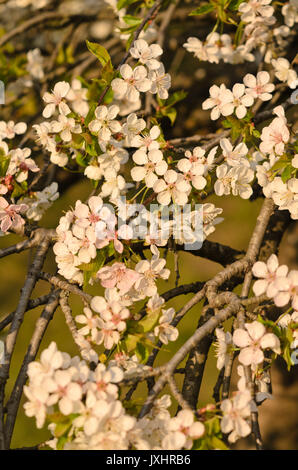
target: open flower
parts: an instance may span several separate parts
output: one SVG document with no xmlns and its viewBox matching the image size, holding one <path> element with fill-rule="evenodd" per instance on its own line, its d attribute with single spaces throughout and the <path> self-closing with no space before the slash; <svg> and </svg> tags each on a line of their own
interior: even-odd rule
<svg viewBox="0 0 298 470">
<path fill-rule="evenodd" d="M 96 108 L 95 114 L 96 119 L 92 120 L 89 124 L 89 128 L 92 132 L 97 133 L 100 144 L 101 141 L 108 142 L 113 134 L 117 133 L 121 131 L 121 124 L 115 119 L 119 111 L 119 107 L 116 105 L 112 105 L 108 107 L 103 105 Z M 105 152 L 105 146 L 101 149 Z"/>
<path fill-rule="evenodd" d="M 226 333 L 221 329 L 220 328 L 216 328 L 215 332 L 216 334 L 217 340 L 215 344 L 216 348 L 217 364 L 217 368 L 220 370 L 227 365 L 228 362 L 231 356 L 230 346 L 232 345 L 232 336 L 230 332 L 226 332 Z"/>
<path fill-rule="evenodd" d="M 58 121 L 53 121 L 52 124 L 52 131 L 55 133 L 60 133 L 61 139 L 65 142 L 70 142 L 72 139 L 72 133 L 78 134 L 82 132 L 82 129 L 80 125 L 76 123 L 74 118 L 69 118 L 62 114 L 60 114 L 58 118 Z"/>
<path fill-rule="evenodd" d="M 188 199 L 188 195 L 191 189 L 190 183 L 184 179 L 183 175 L 182 175 L 171 169 L 172 170 L 167 170 L 162 179 L 158 179 L 154 184 L 153 189 L 157 194 L 157 199 L 159 203 L 166 206 L 170 204 L 172 199 L 174 203 L 182 206 L 186 204 Z"/>
<path fill-rule="evenodd" d="M 227 116 L 233 113 L 234 107 L 233 101 L 234 99 L 233 93 L 223 84 L 221 84 L 220 87 L 214 85 L 209 89 L 210 97 L 202 103 L 202 110 L 207 110 L 213 108 L 211 112 L 211 120 L 216 120 L 221 116 L 219 115 Z"/>
<path fill-rule="evenodd" d="M 131 174 L 133 181 L 140 181 L 144 180 L 147 187 L 151 189 L 154 185 L 154 183 L 158 180 L 158 176 L 164 175 L 167 170 L 168 166 L 166 162 L 163 158 L 163 155 L 161 151 L 157 149 L 151 150 L 147 153 L 141 150 L 137 150 L 133 155 L 133 159 L 135 163 L 143 166 L 137 166 L 131 169 Z"/>
<path fill-rule="evenodd" d="M 27 128 L 27 124 L 23 122 L 20 122 L 16 124 L 15 125 L 14 121 L 9 121 L 6 123 L 5 121 L 1 121 L 0 124 L 0 139 L 5 139 L 5 138 L 9 139 L 13 139 L 17 133 L 17 135 L 23 134 L 26 132 Z"/>
<path fill-rule="evenodd" d="M 139 39 L 133 42 L 133 46 L 129 51 L 132 57 L 136 59 L 140 62 L 148 67 L 149 69 L 154 70 L 159 69 L 160 63 L 156 58 L 160 56 L 163 52 L 162 48 L 157 44 L 152 44 L 149 46 L 147 42 L 143 39 Z"/>
<path fill-rule="evenodd" d="M 245 329 L 236 329 L 233 335 L 233 340 L 235 345 L 241 348 L 239 356 L 239 362 L 246 366 L 253 364 L 255 365 L 263 362 L 264 358 L 263 350 L 268 348 L 279 354 L 280 352 L 280 343 L 278 337 L 272 333 L 267 333 L 264 325 L 257 321 L 250 323 L 245 323 Z"/>
<path fill-rule="evenodd" d="M 272 94 L 271 94 L 275 87 L 273 83 L 269 83 L 270 79 L 269 73 L 265 71 L 258 72 L 256 78 L 254 75 L 250 74 L 245 75 L 243 82 L 246 87 L 246 93 L 256 99 L 258 98 L 263 101 L 267 101 L 272 98 Z"/>
<path fill-rule="evenodd" d="M 60 81 L 55 85 L 52 93 L 46 92 L 43 97 L 43 99 L 47 104 L 43 111 L 43 117 L 50 118 L 54 113 L 57 106 L 60 113 L 67 116 L 71 111 L 67 104 L 65 103 L 64 99 L 68 93 L 70 89 L 70 84 L 64 81 Z"/>
<path fill-rule="evenodd" d="M 175 315 L 175 311 L 173 307 L 169 309 L 165 310 L 163 308 L 161 317 L 159 319 L 159 323 L 154 329 L 154 335 L 158 337 L 160 341 L 164 344 L 168 344 L 168 341 L 176 341 L 176 338 L 177 340 L 179 334 L 178 329 L 171 325 L 171 323 Z"/>
<path fill-rule="evenodd" d="M 224 434 L 229 434 L 228 438 L 229 442 L 233 443 L 240 438 L 248 436 L 250 434 L 251 430 L 250 424 L 248 423 L 248 419 L 250 416 L 251 410 L 250 405 L 251 397 L 249 391 L 240 391 L 231 399 L 226 399 L 222 401 L 221 405 L 221 409 L 223 412 L 223 417 L 221 421 L 221 429 Z"/>
<path fill-rule="evenodd" d="M 28 209 L 28 205 L 24 204 L 14 205 L 16 204 L 10 204 L 2 197 L 0 197 L 0 228 L 2 232 L 6 232 L 9 230 L 13 230 L 17 232 L 20 231 L 25 223 L 24 219 L 21 217 L 20 213 L 24 213 Z"/>
<path fill-rule="evenodd" d="M 139 278 L 140 278 L 140 274 L 133 270 L 126 267 L 124 263 L 115 262 L 112 266 L 106 266 L 102 268 L 97 272 L 96 276 L 100 279 L 102 286 L 106 288 L 110 288 L 117 287 L 120 293 L 124 294 L 128 292 Z"/>
<path fill-rule="evenodd" d="M 137 66 L 134 70 L 127 64 L 125 64 L 120 67 L 120 74 L 123 78 L 116 78 L 112 81 L 111 85 L 115 95 L 115 99 L 120 99 L 125 98 L 132 102 L 136 102 L 139 98 L 140 92 L 144 92 L 148 91 L 151 87 L 151 81 L 147 77 L 147 69 L 143 66 Z"/>
<path fill-rule="evenodd" d="M 253 290 L 256 295 L 260 295 L 266 292 L 266 295 L 271 298 L 275 296 L 278 291 L 275 285 L 274 281 L 279 277 L 283 277 L 287 275 L 288 271 L 288 266 L 284 265 L 279 266 L 278 257 L 273 253 L 268 259 L 266 263 L 258 261 L 253 265 L 252 272 L 254 276 L 259 278 L 261 278 L 254 283 Z"/>
<path fill-rule="evenodd" d="M 203 423 L 194 420 L 194 413 L 190 410 L 185 409 L 178 412 L 177 416 L 171 419 L 168 424 L 168 432 L 167 436 L 163 439 L 162 444 L 163 449 L 171 450 L 176 449 L 180 449 L 184 448 L 189 449 L 193 446 L 193 440 L 198 439 L 204 435 L 205 429 Z"/>
</svg>

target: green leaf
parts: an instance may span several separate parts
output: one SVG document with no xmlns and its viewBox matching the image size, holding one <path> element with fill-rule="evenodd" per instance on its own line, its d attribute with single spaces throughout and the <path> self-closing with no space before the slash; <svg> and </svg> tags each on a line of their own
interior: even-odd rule
<svg viewBox="0 0 298 470">
<path fill-rule="evenodd" d="M 145 363 L 148 359 L 150 355 L 151 348 L 146 347 L 145 345 L 138 341 L 136 349 L 136 354 L 139 359 L 139 360 L 141 363 Z"/>
<path fill-rule="evenodd" d="M 97 103 L 92 103 L 90 107 L 87 115 L 84 122 L 85 126 L 88 127 L 89 123 L 93 120 L 94 116 L 94 113 L 97 106 Z"/>
<path fill-rule="evenodd" d="M 164 115 L 168 117 L 170 119 L 171 123 L 172 127 L 176 119 L 177 115 L 177 110 L 174 108 L 170 108 L 168 109 L 167 109 Z"/>
<path fill-rule="evenodd" d="M 86 39 L 86 43 L 89 50 L 92 54 L 96 56 L 101 63 L 103 67 L 110 62 L 111 64 L 111 59 L 109 54 L 106 49 L 102 46 L 100 44 L 91 42 L 87 40 Z"/>
<path fill-rule="evenodd" d="M 22 187 L 15 181 L 14 183 L 14 187 L 13 191 L 11 195 L 12 198 L 17 198 L 25 193 L 24 192 L 24 191 Z"/>
<path fill-rule="evenodd" d="M 224 450 L 229 450 L 229 449 L 222 440 L 215 436 L 214 435 L 211 439 L 211 443 L 213 448 L 215 449 Z"/>
<path fill-rule="evenodd" d="M 291 178 L 292 172 L 292 167 L 289 165 L 285 167 L 281 175 L 281 176 L 283 183 L 285 183 Z"/>
<path fill-rule="evenodd" d="M 142 21 L 142 19 L 141 18 L 130 15 L 125 15 L 123 18 L 123 19 L 127 25 L 132 26 L 139 25 Z"/>
<path fill-rule="evenodd" d="M 239 7 L 240 4 L 243 3 L 243 0 L 232 0 L 229 5 L 229 10 L 233 11 L 237 11 Z"/>
<path fill-rule="evenodd" d="M 56 444 L 57 450 L 63 450 L 65 445 L 68 440 L 67 436 L 60 436 L 62 437 L 58 438 L 57 445 Z"/>
<path fill-rule="evenodd" d="M 88 162 L 86 160 L 86 155 L 82 155 L 79 151 L 76 156 L 76 162 L 77 162 L 79 166 L 85 167 L 88 166 Z"/>
<path fill-rule="evenodd" d="M 214 10 L 215 6 L 211 4 L 207 4 L 197 8 L 190 13 L 189 16 L 197 16 L 206 14 Z"/>
<path fill-rule="evenodd" d="M 151 331 L 156 324 L 158 320 L 160 313 L 158 310 L 157 312 L 151 313 L 146 315 L 142 320 L 138 322 L 138 327 L 142 327 L 143 332 L 145 333 Z"/>
<path fill-rule="evenodd" d="M 118 0 L 117 5 L 117 9 L 120 10 L 123 8 L 133 4 L 137 2 L 139 0 Z"/>
<path fill-rule="evenodd" d="M 0 152 L 0 176 L 4 177 L 6 174 L 10 161 L 10 157 L 7 157 L 3 152 L 2 156 Z M 0 151 L 1 153 L 1 148 Z"/>
</svg>

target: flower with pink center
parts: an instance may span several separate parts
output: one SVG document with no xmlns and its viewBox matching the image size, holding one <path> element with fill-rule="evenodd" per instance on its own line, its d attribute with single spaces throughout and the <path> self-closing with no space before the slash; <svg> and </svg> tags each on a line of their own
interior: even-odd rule
<svg viewBox="0 0 298 470">
<path fill-rule="evenodd" d="M 75 246 L 79 248 L 77 255 L 80 262 L 83 263 L 88 263 L 96 257 L 96 248 L 95 244 L 96 240 L 96 235 L 93 227 L 90 226 L 85 229 L 81 227 L 74 225 L 73 230 L 73 234 L 78 240 L 74 239 Z"/>
<path fill-rule="evenodd" d="M 101 211 L 103 207 L 103 202 L 101 198 L 97 196 L 91 196 L 88 201 L 88 205 L 83 203 L 79 199 L 76 203 L 74 213 L 74 217 L 76 218 L 75 223 L 79 226 L 85 228 L 90 225 L 94 225 L 101 220 Z"/>
<path fill-rule="evenodd" d="M 261 134 L 261 141 L 260 148 L 261 152 L 266 154 L 270 154 L 274 152 L 278 155 L 282 155 L 284 151 L 285 145 L 290 139 L 290 134 L 285 119 L 281 117 L 277 117 L 271 122 L 269 126 L 264 127 Z"/>
<path fill-rule="evenodd" d="M 259 261 L 254 264 L 252 270 L 253 276 L 261 278 L 254 283 L 253 290 L 256 295 L 260 295 L 266 292 L 266 295 L 271 298 L 275 296 L 278 292 L 278 291 L 275 285 L 275 280 L 279 277 L 285 277 L 288 272 L 288 266 L 284 265 L 279 266 L 278 257 L 274 254 L 272 254 L 267 261 L 267 263 Z"/>
<path fill-rule="evenodd" d="M 226 116 L 233 114 L 234 106 L 233 102 L 234 98 L 232 91 L 226 88 L 225 84 L 221 84 L 220 87 L 214 85 L 209 89 L 210 97 L 202 103 L 202 110 L 207 110 L 213 108 L 211 112 L 211 120 L 217 120 L 221 115 Z"/>
<path fill-rule="evenodd" d="M 11 159 L 9 165 L 7 172 L 11 175 L 16 175 L 16 181 L 20 183 L 27 180 L 29 171 L 33 172 L 37 172 L 40 170 L 33 159 L 29 157 L 32 151 L 28 148 L 20 149 L 18 148 L 10 152 Z"/>
<path fill-rule="evenodd" d="M 67 370 L 56 370 L 52 377 L 49 377 L 44 380 L 43 385 L 44 388 L 50 395 L 47 401 L 47 406 L 51 406 L 57 403 L 62 414 L 67 415 L 71 414 L 74 410 L 76 405 L 81 398 L 82 394 L 82 387 L 78 383 L 74 382 L 72 376 L 74 371 L 70 368 Z"/>
<path fill-rule="evenodd" d="M 93 341 L 96 337 L 98 330 L 99 323 L 98 322 L 98 317 L 97 315 L 93 315 L 92 310 L 86 307 L 83 309 L 84 313 L 85 314 L 77 315 L 75 318 L 76 322 L 84 325 L 86 326 L 84 326 L 78 330 L 79 334 L 86 336 L 90 334 L 91 334 L 91 338 Z"/>
<path fill-rule="evenodd" d="M 246 87 L 245 93 L 249 95 L 256 99 L 260 99 L 263 101 L 269 101 L 272 97 L 272 92 L 275 88 L 274 84 L 270 83 L 269 84 L 270 78 L 269 72 L 262 71 L 257 74 L 256 78 L 254 75 L 250 74 L 245 75 L 243 82 Z"/>
<path fill-rule="evenodd" d="M 118 388 L 115 384 L 119 382 L 123 379 L 123 374 L 122 370 L 118 367 L 114 366 L 108 368 L 108 370 L 104 364 L 98 364 L 95 370 L 92 374 L 92 381 L 94 382 L 91 386 L 92 390 L 96 391 L 97 398 L 102 399 L 117 399 L 118 393 Z"/>
<path fill-rule="evenodd" d="M 120 334 L 115 325 L 110 322 L 106 322 L 100 318 L 99 319 L 99 326 L 100 330 L 98 332 L 96 340 L 96 344 L 101 345 L 99 344 L 103 344 L 106 349 L 110 350 L 113 346 L 114 345 L 118 344 L 120 340 Z"/>
<path fill-rule="evenodd" d="M 148 134 L 140 135 L 136 135 L 131 141 L 131 146 L 134 147 L 139 147 L 141 151 L 147 152 L 159 149 L 160 145 L 158 141 L 157 140 L 160 135 L 160 128 L 156 125 L 150 129 L 150 130 Z"/>
<path fill-rule="evenodd" d="M 98 271 L 96 276 L 100 279 L 102 287 L 109 288 L 117 287 L 122 295 L 123 294 L 127 293 L 133 286 L 138 279 L 140 278 L 140 274 L 133 270 L 126 267 L 124 263 L 115 262 L 112 266 L 107 266 L 102 268 Z"/>
<path fill-rule="evenodd" d="M 24 213 L 28 208 L 28 205 L 24 204 L 14 205 L 16 204 L 10 204 L 2 197 L 0 197 L 0 228 L 2 232 L 6 232 L 9 230 L 13 230 L 17 232 L 21 231 L 23 226 L 25 223 L 24 219 L 20 215 L 20 213 Z"/>
<path fill-rule="evenodd" d="M 140 96 L 140 92 L 144 92 L 148 91 L 151 87 L 151 81 L 147 77 L 147 69 L 143 66 L 138 66 L 133 69 L 127 64 L 123 64 L 120 68 L 120 74 L 122 78 L 116 78 L 112 81 L 111 85 L 114 92 L 115 99 L 120 99 L 125 98 L 132 102 L 137 102 Z"/>
</svg>

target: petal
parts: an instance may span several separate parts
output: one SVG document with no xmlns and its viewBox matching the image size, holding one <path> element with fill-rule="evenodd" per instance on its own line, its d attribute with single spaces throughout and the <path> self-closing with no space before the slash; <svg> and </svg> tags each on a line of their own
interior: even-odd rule
<svg viewBox="0 0 298 470">
<path fill-rule="evenodd" d="M 241 347 L 246 347 L 250 345 L 251 343 L 251 337 L 250 339 L 248 332 L 243 329 L 236 329 L 233 335 L 233 341 L 236 346 Z"/>
</svg>

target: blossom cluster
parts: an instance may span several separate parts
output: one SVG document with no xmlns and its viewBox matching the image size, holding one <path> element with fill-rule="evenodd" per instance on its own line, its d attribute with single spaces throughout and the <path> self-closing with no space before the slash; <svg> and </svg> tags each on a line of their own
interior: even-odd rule
<svg viewBox="0 0 298 470">
<path fill-rule="evenodd" d="M 238 7 L 237 18 L 230 19 L 232 24 L 238 25 L 237 31 L 233 34 L 221 34 L 215 31 L 208 34 L 205 40 L 201 40 L 196 37 L 189 37 L 183 46 L 197 58 L 202 61 L 206 61 L 217 64 L 221 61 L 231 64 L 237 64 L 247 62 L 255 62 L 258 52 L 264 55 L 265 62 L 274 66 L 275 70 L 275 75 L 280 81 L 288 83 L 291 88 L 295 88 L 298 83 L 297 75 L 287 59 L 280 57 L 280 47 L 285 48 L 293 39 L 293 32 L 292 28 L 298 20 L 298 7 L 297 0 L 291 0 L 285 3 L 279 12 L 280 5 L 273 4 L 272 0 L 262 0 L 258 1 L 251 0 L 240 3 Z M 282 17 L 284 22 L 278 24 L 278 17 Z M 240 25 L 244 25 L 243 30 L 237 23 L 241 20 Z M 239 41 L 239 33 L 242 40 Z"/>
<path fill-rule="evenodd" d="M 52 342 L 42 353 L 39 361 L 30 363 L 28 370 L 29 383 L 24 390 L 27 400 L 23 407 L 27 416 L 36 418 L 36 424 L 38 428 L 43 427 L 47 417 L 51 422 L 49 428 L 54 437 L 47 444 L 54 449 L 61 448 L 58 430 L 60 422 L 50 418 L 59 415 L 65 419 L 69 418 L 69 425 L 63 448 L 67 450 L 82 450 L 86 449 L 97 450 L 113 449 L 117 450 L 133 448 L 141 450 L 158 449 L 190 449 L 193 445 L 193 441 L 203 436 L 205 429 L 203 424 L 195 419 L 194 413 L 189 410 L 182 410 L 173 419 L 168 410 L 171 404 L 170 396 L 165 395 L 155 403 L 149 414 L 140 420 L 127 413 L 118 397 L 119 392 L 118 385 L 126 376 L 125 369 L 116 365 L 106 365 L 99 363 L 93 371 L 85 361 L 76 356 L 72 358 L 67 354 L 58 350 L 56 343 Z M 132 368 L 128 366 L 128 371 Z"/>
</svg>

